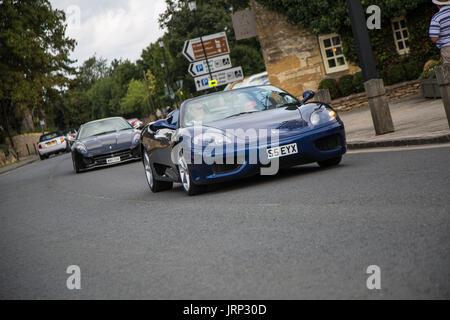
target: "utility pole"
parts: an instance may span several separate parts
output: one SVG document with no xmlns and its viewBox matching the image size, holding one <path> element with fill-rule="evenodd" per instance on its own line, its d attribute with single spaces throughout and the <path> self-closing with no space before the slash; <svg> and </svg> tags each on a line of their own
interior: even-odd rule
<svg viewBox="0 0 450 320">
<path fill-rule="evenodd" d="M 377 135 L 395 132 L 383 82 L 379 77 L 377 72 L 373 53 L 370 42 L 370 38 L 367 29 L 366 19 L 362 5 L 361 0 L 346 0 L 352 27 L 353 36 L 355 37 L 356 48 L 362 71 L 365 89 L 369 104 L 375 131 Z"/>
</svg>

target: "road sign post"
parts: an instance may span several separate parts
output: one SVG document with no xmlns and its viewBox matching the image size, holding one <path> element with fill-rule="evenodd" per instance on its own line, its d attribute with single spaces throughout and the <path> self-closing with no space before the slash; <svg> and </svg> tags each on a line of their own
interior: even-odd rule
<svg viewBox="0 0 450 320">
<path fill-rule="evenodd" d="M 217 90 L 215 87 L 243 79 L 243 73 L 241 67 L 232 68 L 231 59 L 229 55 L 230 52 L 227 37 L 225 32 L 213 34 L 194 39 L 186 40 L 183 49 L 182 54 L 191 62 L 188 71 L 194 78 L 197 91 L 209 89 L 213 87 Z"/>
<path fill-rule="evenodd" d="M 231 82 L 238 81 L 243 79 L 243 74 L 242 67 L 237 67 L 213 73 L 211 78 L 209 74 L 208 74 L 194 78 L 197 91 L 205 90 L 210 88 L 210 82 L 212 79 L 217 81 L 216 86 L 224 85 Z"/>
<path fill-rule="evenodd" d="M 208 59 L 209 69 L 211 73 L 227 69 L 232 67 L 231 63 L 231 59 L 229 55 L 218 56 Z M 191 63 L 188 70 L 190 74 L 194 77 L 200 76 L 209 73 L 207 64 L 205 60 L 202 60 Z"/>
</svg>

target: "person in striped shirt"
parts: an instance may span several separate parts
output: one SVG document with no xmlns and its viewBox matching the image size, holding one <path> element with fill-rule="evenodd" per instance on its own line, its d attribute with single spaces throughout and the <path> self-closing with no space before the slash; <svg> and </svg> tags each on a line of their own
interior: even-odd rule
<svg viewBox="0 0 450 320">
<path fill-rule="evenodd" d="M 432 0 L 433 3 L 436 4 L 439 9 L 439 12 L 435 14 L 432 18 L 430 23 L 429 36 L 431 40 L 440 50 L 443 63 L 450 63 L 450 1 L 446 1 Z"/>
</svg>

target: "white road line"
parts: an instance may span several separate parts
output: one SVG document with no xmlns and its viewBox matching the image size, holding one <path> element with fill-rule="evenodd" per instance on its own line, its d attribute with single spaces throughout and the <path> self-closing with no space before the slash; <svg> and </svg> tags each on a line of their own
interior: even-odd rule
<svg viewBox="0 0 450 320">
<path fill-rule="evenodd" d="M 358 149 L 350 150 L 346 153 L 349 154 L 365 153 L 382 152 L 402 151 L 417 150 L 429 149 L 442 148 L 450 148 L 450 143 L 446 143 L 442 144 L 436 144 L 422 145 L 408 146 L 388 147 L 370 148 Z"/>
</svg>

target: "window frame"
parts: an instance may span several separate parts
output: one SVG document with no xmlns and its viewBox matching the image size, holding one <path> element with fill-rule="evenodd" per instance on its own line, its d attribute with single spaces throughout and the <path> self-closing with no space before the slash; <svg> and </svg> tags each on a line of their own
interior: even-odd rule
<svg viewBox="0 0 450 320">
<path fill-rule="evenodd" d="M 410 49 L 410 45 L 406 46 L 406 41 L 410 42 L 409 41 L 409 32 L 406 18 L 402 16 L 403 17 L 396 17 L 391 19 L 391 25 L 392 33 L 396 49 L 398 54 L 401 55 L 405 55 L 409 54 Z M 399 29 L 395 30 L 394 26 L 395 21 L 399 23 Z M 404 48 L 400 49 L 398 45 L 399 42 L 403 42 Z M 400 32 L 401 38 L 402 39 L 397 39 L 396 32 Z M 406 31 L 408 35 L 405 39 L 403 33 L 404 29 Z M 405 27 L 401 27 L 401 21 L 404 20 L 405 22 Z"/>
<path fill-rule="evenodd" d="M 343 51 L 342 41 L 338 33 L 332 33 L 330 34 L 320 35 L 318 38 L 320 51 L 322 56 L 322 61 L 324 65 L 326 74 L 330 74 L 349 70 L 348 63 Z M 337 58 L 342 56 L 344 59 L 344 65 L 337 65 L 334 67 L 330 67 L 328 64 L 328 60 L 331 60 L 331 56 L 329 59 L 326 54 L 326 50 L 330 48 L 335 49 L 333 48 L 340 47 L 343 52 L 337 56 L 334 54 L 333 59 L 337 62 Z M 339 36 L 339 45 L 333 45 L 332 39 Z M 325 48 L 324 40 L 330 39 L 331 47 Z"/>
</svg>

